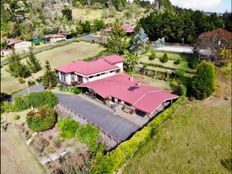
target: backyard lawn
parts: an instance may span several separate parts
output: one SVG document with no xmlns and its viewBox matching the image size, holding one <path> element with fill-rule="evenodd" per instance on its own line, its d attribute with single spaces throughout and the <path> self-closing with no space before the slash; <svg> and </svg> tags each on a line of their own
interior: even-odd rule
<svg viewBox="0 0 232 174">
<path fill-rule="evenodd" d="M 50 63 L 52 68 L 54 68 L 58 66 L 63 64 L 68 63 L 74 60 L 80 60 L 86 58 L 95 56 L 100 52 L 104 50 L 104 49 L 101 45 L 97 44 L 93 44 L 85 42 L 75 42 L 64 46 L 55 48 L 50 50 L 39 53 L 36 56 L 40 61 L 43 67 L 45 64 L 45 60 L 49 60 Z M 21 84 L 19 83 L 17 79 L 11 76 L 6 70 L 7 69 L 7 65 L 1 69 L 1 91 L 4 92 L 11 94 L 9 93 L 23 89 L 27 87 L 27 83 Z M 27 78 L 29 79 L 33 78 L 35 79 L 39 77 L 43 74 L 43 71 L 41 71 L 37 73 L 32 75 L 32 77 Z M 25 58 L 21 61 L 25 62 Z"/>
<path fill-rule="evenodd" d="M 11 128 L 10 128 L 5 132 L 2 131 L 1 136 L 1 173 L 8 174 L 44 174 L 46 173 L 43 167 L 39 162 L 28 149 L 27 145 L 25 143 L 22 139 L 17 130 L 15 127 L 11 126 Z"/>
<path fill-rule="evenodd" d="M 231 82 L 228 77 L 220 76 L 217 82 L 217 89 L 213 96 L 203 101 L 192 101 L 186 100 L 183 105 L 164 126 L 160 128 L 156 135 L 138 151 L 138 152 L 126 165 L 122 173 L 125 174 L 132 174 L 136 173 L 141 174 L 162 174 L 160 173 L 171 174 L 175 173 L 188 174 L 208 173 L 223 174 L 230 173 L 223 164 L 223 161 L 231 158 L 231 110 L 230 106 L 231 92 Z"/>
</svg>

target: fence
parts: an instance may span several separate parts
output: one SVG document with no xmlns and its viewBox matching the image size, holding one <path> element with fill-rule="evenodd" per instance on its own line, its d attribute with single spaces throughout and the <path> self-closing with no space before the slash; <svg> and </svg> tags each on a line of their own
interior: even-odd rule
<svg viewBox="0 0 232 174">
<path fill-rule="evenodd" d="M 109 134 L 111 133 L 109 133 L 101 127 L 85 117 L 77 113 L 73 110 L 72 110 L 63 104 L 61 102 L 60 104 L 59 102 L 58 107 L 60 107 L 66 110 L 66 112 L 67 112 L 74 115 L 86 123 L 89 123 L 97 127 L 101 132 L 103 134 L 108 138 L 114 142 L 114 143 L 119 144 L 121 141 L 114 137 Z"/>
</svg>

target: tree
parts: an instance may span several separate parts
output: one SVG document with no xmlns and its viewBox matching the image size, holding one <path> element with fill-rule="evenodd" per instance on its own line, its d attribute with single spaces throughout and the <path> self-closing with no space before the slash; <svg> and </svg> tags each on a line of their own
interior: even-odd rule
<svg viewBox="0 0 232 174">
<path fill-rule="evenodd" d="M 222 18 L 224 22 L 225 25 L 225 29 L 228 31 L 232 32 L 232 13 L 229 13 L 227 12 L 223 14 Z"/>
<path fill-rule="evenodd" d="M 203 99 L 208 97 L 212 94 L 215 89 L 215 69 L 213 64 L 208 62 L 206 62 L 204 61 L 197 66 L 197 70 L 196 75 L 192 78 L 191 93 L 196 99 Z"/>
<path fill-rule="evenodd" d="M 229 58 L 229 56 L 223 56 L 226 54 L 222 54 L 222 50 L 230 50 L 231 46 L 232 33 L 222 29 L 218 29 L 213 31 L 203 33 L 199 36 L 195 45 L 196 50 L 198 51 L 202 49 L 210 49 L 208 50 L 212 53 L 212 57 L 206 57 L 209 58 L 217 65 L 222 65 L 228 63 L 229 60 L 226 58 Z"/>
<path fill-rule="evenodd" d="M 125 59 L 128 67 L 128 72 L 129 72 L 133 73 L 135 70 L 135 66 L 137 63 L 137 59 L 138 59 L 136 55 L 136 54 L 129 53 L 125 55 Z"/>
<path fill-rule="evenodd" d="M 20 56 L 14 52 L 9 56 L 9 58 L 7 59 L 9 66 L 8 64 L 8 68 L 7 71 L 14 77 L 19 78 L 17 77 L 25 78 L 31 75 L 30 71 L 28 69 L 26 65 L 25 67 L 25 65 L 21 63 L 20 58 Z"/>
<path fill-rule="evenodd" d="M 62 11 L 62 16 L 68 20 L 69 21 L 73 20 L 72 19 L 72 10 L 69 8 L 65 6 L 63 10 Z"/>
<path fill-rule="evenodd" d="M 161 58 L 160 57 L 160 62 L 165 63 L 168 61 L 168 56 L 166 52 L 165 52 Z"/>
<path fill-rule="evenodd" d="M 139 31 L 134 37 L 132 41 L 131 51 L 132 50 L 136 51 L 140 50 L 144 50 L 146 47 L 146 45 L 149 40 L 149 38 L 148 38 L 146 33 L 145 32 L 143 28 L 140 28 Z"/>
<path fill-rule="evenodd" d="M 116 20 L 113 27 L 110 35 L 109 36 L 107 40 L 107 45 L 110 50 L 115 53 L 119 54 L 123 54 L 124 52 L 128 47 L 128 40 L 126 34 L 121 27 L 121 22 L 120 24 L 119 20 Z"/>
<path fill-rule="evenodd" d="M 94 30 L 95 32 L 101 30 L 104 26 L 105 25 L 103 20 L 94 19 L 93 24 L 94 22 Z"/>
<path fill-rule="evenodd" d="M 57 86 L 56 76 L 55 72 L 51 71 L 51 68 L 48 60 L 46 60 L 45 71 L 45 72 L 42 78 L 43 79 L 42 81 L 44 88 L 50 90 Z"/>
<path fill-rule="evenodd" d="M 89 21 L 85 20 L 87 21 L 83 21 L 79 23 L 82 25 L 83 31 L 85 33 L 89 33 L 91 30 Z"/>
<path fill-rule="evenodd" d="M 37 60 L 33 52 L 31 51 L 33 50 L 30 50 L 29 57 L 28 61 L 27 59 L 27 63 L 28 69 L 29 69 L 31 73 L 35 73 L 41 70 L 41 68 L 42 70 L 41 65 L 38 59 Z"/>
</svg>

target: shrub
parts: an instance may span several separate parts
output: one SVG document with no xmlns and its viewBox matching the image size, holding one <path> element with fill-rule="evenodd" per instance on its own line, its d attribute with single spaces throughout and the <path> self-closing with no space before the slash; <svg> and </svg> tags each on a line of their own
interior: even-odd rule
<svg viewBox="0 0 232 174">
<path fill-rule="evenodd" d="M 181 64 L 179 63 L 181 62 L 180 59 L 176 59 L 174 62 L 175 65 Z"/>
<path fill-rule="evenodd" d="M 20 78 L 18 79 L 19 83 L 23 84 L 21 83 L 25 83 L 25 80 L 23 78 Z"/>
<path fill-rule="evenodd" d="M 4 102 L 2 103 L 1 104 L 1 113 L 6 112 L 13 112 L 14 111 L 14 107 L 12 103 L 10 102 Z"/>
<path fill-rule="evenodd" d="M 196 99 L 202 99 L 206 98 L 212 94 L 215 89 L 215 68 L 213 64 L 208 62 L 203 62 L 198 65 L 196 74 L 194 76 L 192 79 L 191 86 L 192 86 L 191 93 Z"/>
<path fill-rule="evenodd" d="M 175 94 L 180 95 L 186 95 L 187 91 L 186 87 L 182 84 L 180 83 L 175 79 L 174 79 L 170 81 L 170 85 Z"/>
<path fill-rule="evenodd" d="M 155 130 L 161 126 L 176 110 L 183 101 L 185 98 L 185 96 L 181 96 L 173 105 L 164 111 L 160 114 L 146 126 L 141 130 L 135 133 L 133 137 L 127 141 L 124 142 L 120 144 L 117 148 L 110 152 L 105 156 L 104 157 L 102 153 L 97 153 L 96 160 L 93 166 L 92 165 L 91 173 L 105 173 L 110 174 L 114 173 L 117 169 L 129 159 L 133 156 L 140 147 L 147 142 L 153 134 Z"/>
<path fill-rule="evenodd" d="M 80 141 L 86 144 L 91 152 L 96 152 L 98 147 L 96 143 L 96 141 L 99 135 L 100 134 L 98 129 L 92 125 L 88 124 L 83 126 L 76 132 L 76 138 Z"/>
<path fill-rule="evenodd" d="M 20 119 L 20 115 L 15 115 L 14 118 L 14 120 L 16 120 Z"/>
<path fill-rule="evenodd" d="M 28 86 L 32 86 L 35 85 L 35 81 L 29 80 L 28 82 Z"/>
<path fill-rule="evenodd" d="M 167 53 L 163 53 L 165 54 L 159 59 L 161 63 L 166 63 L 168 61 L 168 57 Z"/>
<path fill-rule="evenodd" d="M 156 52 L 155 51 L 151 51 L 151 53 L 149 57 L 149 60 L 154 60 L 156 57 Z"/>
<path fill-rule="evenodd" d="M 75 134 L 79 127 L 79 123 L 74 120 L 70 118 L 65 118 L 61 120 L 59 120 L 58 124 L 58 128 L 59 128 L 61 132 L 60 131 L 60 136 L 64 138 L 72 138 L 76 135 Z"/>
<path fill-rule="evenodd" d="M 41 83 L 42 81 L 42 77 L 38 77 L 37 79 L 36 77 L 36 81 L 37 83 Z"/>
<path fill-rule="evenodd" d="M 28 109 L 32 106 L 35 108 L 42 107 L 42 106 L 53 107 L 58 103 L 58 99 L 57 98 L 53 93 L 46 91 L 44 92 L 36 92 L 20 96 L 16 96 L 12 104 L 13 105 L 12 108 L 13 111 L 20 111 Z"/>
<path fill-rule="evenodd" d="M 34 45 L 36 46 L 40 45 L 40 42 L 35 42 Z"/>
<path fill-rule="evenodd" d="M 198 56 L 192 56 L 188 58 L 188 66 L 193 69 L 196 69 L 198 64 L 199 64 L 199 61 Z"/>
<path fill-rule="evenodd" d="M 103 20 L 96 19 L 95 18 L 93 22 L 94 24 L 93 28 L 95 32 L 101 30 L 104 26 L 105 25 Z"/>
<path fill-rule="evenodd" d="M 178 77 L 180 77 L 184 75 L 186 71 L 185 69 L 181 68 L 182 69 L 177 69 L 175 72 Z"/>
<path fill-rule="evenodd" d="M 45 108 L 41 108 L 36 112 L 32 111 L 28 112 L 27 116 L 26 117 L 26 121 L 28 125 L 29 128 L 33 131 L 39 132 L 47 130 L 53 128 L 57 120 L 55 111 L 54 110 L 50 108 L 44 107 Z"/>
<path fill-rule="evenodd" d="M 70 90 L 75 94 L 77 94 L 81 93 L 81 91 L 78 87 L 74 87 Z"/>
</svg>

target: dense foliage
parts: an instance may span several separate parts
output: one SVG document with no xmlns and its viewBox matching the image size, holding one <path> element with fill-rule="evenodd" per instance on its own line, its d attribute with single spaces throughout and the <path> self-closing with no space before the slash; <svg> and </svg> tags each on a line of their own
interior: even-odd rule
<svg viewBox="0 0 232 174">
<path fill-rule="evenodd" d="M 7 70 L 12 76 L 17 78 L 18 77 L 25 78 L 31 75 L 31 74 L 27 66 L 23 64 L 20 60 L 20 56 L 14 52 L 7 58 L 9 59 L 7 59 L 9 66 L 8 64 L 8 68 Z"/>
<path fill-rule="evenodd" d="M 40 63 L 38 59 L 37 60 L 33 52 L 31 51 L 30 50 L 28 61 L 27 59 L 27 63 L 28 69 L 29 69 L 31 73 L 35 73 L 41 70 L 42 68 Z"/>
<path fill-rule="evenodd" d="M 57 82 L 56 73 L 51 70 L 51 67 L 48 61 L 49 60 L 46 60 L 45 65 L 45 72 L 42 78 L 43 79 L 42 81 L 44 88 L 50 90 L 54 88 L 55 86 L 56 88 Z"/>
<path fill-rule="evenodd" d="M 138 61 L 138 58 L 136 54 L 131 53 L 127 53 L 124 57 L 125 57 L 127 67 L 127 71 L 130 73 L 133 73 L 135 71 L 135 67 Z"/>
<path fill-rule="evenodd" d="M 75 134 L 79 127 L 79 123 L 74 120 L 70 118 L 66 118 L 59 120 L 58 125 L 59 130 L 60 128 L 60 136 L 64 138 L 72 138 L 76 135 Z"/>
<path fill-rule="evenodd" d="M 76 138 L 80 141 L 86 144 L 91 152 L 96 152 L 98 147 L 98 143 L 97 145 L 96 141 L 99 136 L 99 134 L 100 134 L 98 129 L 92 125 L 88 124 L 83 126 L 76 132 Z"/>
<path fill-rule="evenodd" d="M 47 108 L 46 107 L 42 108 L 39 108 L 37 112 L 33 111 L 28 112 L 26 119 L 28 126 L 32 131 L 39 132 L 44 131 L 50 129 L 55 125 L 57 120 L 55 110 L 51 108 Z"/>
<path fill-rule="evenodd" d="M 231 62 L 231 58 L 232 38 L 232 33 L 222 29 L 218 29 L 209 32 L 205 32 L 200 35 L 197 40 L 196 45 L 195 43 L 196 50 L 207 49 L 211 52 L 209 56 L 206 56 L 207 59 L 211 59 L 216 65 L 223 65 L 228 63 Z"/>
<path fill-rule="evenodd" d="M 211 95 L 215 89 L 215 69 L 213 64 L 208 62 L 203 62 L 198 65 L 196 75 L 193 77 L 192 82 L 192 90 L 191 92 L 194 97 L 198 99 L 203 99 Z"/>
<path fill-rule="evenodd" d="M 105 25 L 103 20 L 101 20 L 95 19 L 93 22 L 93 31 L 96 31 L 94 32 L 99 31 L 105 26 Z"/>
<path fill-rule="evenodd" d="M 108 38 L 107 41 L 107 47 L 113 52 L 119 54 L 123 54 L 126 49 L 127 49 L 129 45 L 127 44 L 129 44 L 128 39 L 126 34 L 121 27 L 122 23 L 117 20 L 116 20 L 112 29 L 111 33 Z"/>
<path fill-rule="evenodd" d="M 130 159 L 135 154 L 137 150 L 139 150 L 141 146 L 147 142 L 154 133 L 167 119 L 171 117 L 179 106 L 183 101 L 185 98 L 185 94 L 179 98 L 174 104 L 160 114 L 146 126 L 140 131 L 136 132 L 134 136 L 130 139 L 129 140 L 122 143 L 115 149 L 104 156 L 103 154 L 99 153 L 97 154 L 96 159 L 92 168 L 92 173 L 97 174 L 105 173 L 106 174 L 112 174 L 126 162 L 126 160 Z"/>
<path fill-rule="evenodd" d="M 143 18 L 139 21 L 139 25 L 143 28 L 148 35 L 149 39 L 153 41 L 164 37 L 167 42 L 189 43 L 193 43 L 195 41 L 199 34 L 219 28 L 224 28 L 224 24 L 223 20 L 214 13 L 209 16 L 200 11 L 184 10 L 180 10 L 175 13 L 171 12 L 157 13 L 153 13 Z"/>
<path fill-rule="evenodd" d="M 12 103 L 8 102 L 4 102 L 2 106 L 2 110 L 6 112 L 15 112 L 24 110 L 28 109 L 32 107 L 36 108 L 44 106 L 51 107 L 51 108 L 55 106 L 58 102 L 58 100 L 56 96 L 52 93 L 47 91 L 43 92 L 37 92 L 23 95 L 15 97 Z"/>
<path fill-rule="evenodd" d="M 71 92 L 75 93 L 73 94 L 77 94 L 81 93 L 81 89 L 77 87 L 73 87 L 71 90 Z"/>
</svg>

